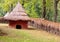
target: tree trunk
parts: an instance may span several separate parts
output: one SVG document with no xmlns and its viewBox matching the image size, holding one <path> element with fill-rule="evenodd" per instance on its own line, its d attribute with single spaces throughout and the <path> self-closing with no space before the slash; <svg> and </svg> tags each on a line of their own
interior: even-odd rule
<svg viewBox="0 0 60 42">
<path fill-rule="evenodd" d="M 46 0 L 43 0 L 43 16 L 41 17 L 46 18 Z"/>
<path fill-rule="evenodd" d="M 13 9 L 13 4 L 11 4 L 10 7 L 10 13 Z"/>
<path fill-rule="evenodd" d="M 57 22 L 58 11 L 57 6 L 58 8 L 58 3 L 59 1 L 58 0 L 54 0 L 54 7 L 55 11 L 54 15 L 55 13 L 54 18 L 54 22 Z"/>
</svg>

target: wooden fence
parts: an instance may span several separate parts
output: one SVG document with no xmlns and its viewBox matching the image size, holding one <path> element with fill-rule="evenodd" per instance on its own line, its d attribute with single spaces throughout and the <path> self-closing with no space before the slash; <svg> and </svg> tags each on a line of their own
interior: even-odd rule
<svg viewBox="0 0 60 42">
<path fill-rule="evenodd" d="M 0 17 L 0 23 L 7 23 L 9 22 L 2 17 Z"/>
<path fill-rule="evenodd" d="M 42 19 L 31 19 L 30 23 L 29 21 L 29 25 L 30 25 L 38 29 L 41 29 L 46 31 L 50 33 L 57 34 L 55 35 L 60 35 L 60 23 L 57 23 L 46 20 Z"/>
</svg>

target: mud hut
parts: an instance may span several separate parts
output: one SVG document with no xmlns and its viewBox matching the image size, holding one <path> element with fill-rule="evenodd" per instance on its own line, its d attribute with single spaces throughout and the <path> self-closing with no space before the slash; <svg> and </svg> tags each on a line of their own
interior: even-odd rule
<svg viewBox="0 0 60 42">
<path fill-rule="evenodd" d="M 27 29 L 28 27 L 28 22 L 30 19 L 26 13 L 24 9 L 20 3 L 18 1 L 18 3 L 14 9 L 9 13 L 7 13 L 4 17 L 4 19 L 9 21 L 9 27 L 12 27 L 18 29 Z"/>
</svg>

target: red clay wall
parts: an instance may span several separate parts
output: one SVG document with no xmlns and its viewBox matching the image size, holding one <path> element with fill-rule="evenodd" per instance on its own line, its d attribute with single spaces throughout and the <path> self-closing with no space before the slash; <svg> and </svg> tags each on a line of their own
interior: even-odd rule
<svg viewBox="0 0 60 42">
<path fill-rule="evenodd" d="M 9 21 L 9 26 L 15 28 L 16 28 L 16 25 L 21 25 L 22 29 L 27 29 L 28 27 L 28 21 Z"/>
</svg>

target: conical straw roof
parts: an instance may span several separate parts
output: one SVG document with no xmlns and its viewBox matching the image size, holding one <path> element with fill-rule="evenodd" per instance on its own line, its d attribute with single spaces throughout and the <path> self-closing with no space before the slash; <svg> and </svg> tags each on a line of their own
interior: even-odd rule
<svg viewBox="0 0 60 42">
<path fill-rule="evenodd" d="M 19 2 L 18 3 L 14 9 L 13 8 L 12 12 L 8 13 L 4 16 L 4 19 L 11 20 L 29 20 L 29 18 L 22 6 Z"/>
</svg>

